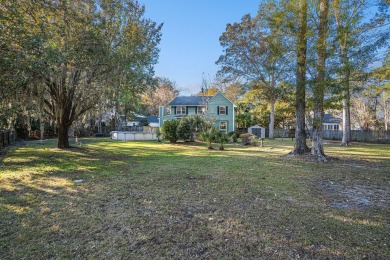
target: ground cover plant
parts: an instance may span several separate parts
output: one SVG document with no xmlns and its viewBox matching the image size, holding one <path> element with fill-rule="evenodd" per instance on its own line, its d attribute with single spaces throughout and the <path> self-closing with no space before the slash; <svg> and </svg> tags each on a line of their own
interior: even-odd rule
<svg viewBox="0 0 390 260">
<path fill-rule="evenodd" d="M 225 151 L 203 149 L 205 144 L 173 144 L 154 142 L 123 142 L 106 139 L 83 139 L 79 147 L 69 150 L 57 149 L 55 140 L 28 142 L 18 147 L 12 147 L 0 162 L 0 259 L 77 258 L 88 259 L 153 258 L 273 258 L 384 259 L 390 257 L 390 175 L 390 150 L 387 145 L 357 144 L 344 148 L 335 143 L 325 144 L 326 153 L 334 158 L 326 164 L 285 156 L 292 148 L 293 142 L 284 140 L 265 141 L 265 147 L 244 147 L 238 144 L 225 144 Z"/>
</svg>

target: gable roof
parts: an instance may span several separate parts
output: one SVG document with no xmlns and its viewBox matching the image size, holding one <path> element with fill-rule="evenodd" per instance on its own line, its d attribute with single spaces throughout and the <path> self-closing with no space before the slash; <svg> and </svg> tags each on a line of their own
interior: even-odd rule
<svg viewBox="0 0 390 260">
<path fill-rule="evenodd" d="M 211 97 L 210 99 L 211 99 L 219 95 L 221 95 L 226 99 L 233 104 L 233 107 L 236 107 L 236 105 L 229 99 L 223 94 L 220 92 L 219 91 L 216 95 Z"/>
<path fill-rule="evenodd" d="M 339 124 L 341 121 L 341 119 L 340 118 L 336 118 L 331 114 L 324 114 L 322 119 L 323 123 L 335 123 Z"/>
<path fill-rule="evenodd" d="M 206 105 L 206 103 L 213 97 L 209 96 L 178 96 L 169 103 L 169 106 L 199 106 Z"/>
</svg>

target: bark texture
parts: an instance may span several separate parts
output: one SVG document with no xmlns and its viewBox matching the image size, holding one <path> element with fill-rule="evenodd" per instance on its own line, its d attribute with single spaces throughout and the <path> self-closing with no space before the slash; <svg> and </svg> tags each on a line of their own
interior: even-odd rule
<svg viewBox="0 0 390 260">
<path fill-rule="evenodd" d="M 314 157 L 319 161 L 327 161 L 324 151 L 323 143 L 322 128 L 323 107 L 324 95 L 326 84 L 326 39 L 328 27 L 328 22 L 329 0 L 320 0 L 320 11 L 319 18 L 320 20 L 318 30 L 318 39 L 316 48 L 317 56 L 317 65 L 316 80 L 314 90 L 314 115 L 313 119 L 312 140 L 312 147 L 311 152 Z"/>
<path fill-rule="evenodd" d="M 275 111 L 274 113 L 275 109 L 275 101 L 271 101 L 270 104 L 270 116 L 269 133 L 269 137 L 270 139 L 274 139 L 274 117 Z"/>
<path fill-rule="evenodd" d="M 308 5 L 307 0 L 299 0 L 299 28 L 297 40 L 297 56 L 296 61 L 297 65 L 296 78 L 296 117 L 295 138 L 294 151 L 293 149 L 292 154 L 298 155 L 306 153 L 310 151 L 306 143 L 305 121 L 306 93 L 306 71 L 307 37 L 307 11 Z"/>
<path fill-rule="evenodd" d="M 350 145 L 351 141 L 351 130 L 350 107 L 350 76 L 349 59 L 346 52 L 346 48 L 345 43 L 341 45 L 341 53 L 344 71 L 345 74 L 343 80 L 343 129 L 342 140 L 341 145 L 346 146 Z"/>
</svg>

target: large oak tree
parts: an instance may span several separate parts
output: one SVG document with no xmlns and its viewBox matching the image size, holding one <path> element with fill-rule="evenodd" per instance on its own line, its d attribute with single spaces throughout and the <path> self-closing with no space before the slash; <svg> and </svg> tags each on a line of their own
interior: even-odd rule
<svg viewBox="0 0 390 260">
<path fill-rule="evenodd" d="M 145 9 L 137 1 L 129 0 L 79 0 L 75 1 L 61 0 L 57 1 L 43 0 L 10 0 L 1 4 L 2 15 L 0 15 L 2 51 L 1 63 L 10 65 L 5 71 L 2 89 L 12 88 L 31 93 L 34 98 L 43 100 L 45 112 L 55 121 L 58 129 L 58 148 L 69 148 L 68 131 L 74 121 L 87 111 L 97 105 L 100 100 L 105 99 L 120 89 L 129 89 L 136 90 L 148 84 L 148 80 L 153 76 L 153 66 L 157 61 L 161 26 L 143 17 Z"/>
</svg>

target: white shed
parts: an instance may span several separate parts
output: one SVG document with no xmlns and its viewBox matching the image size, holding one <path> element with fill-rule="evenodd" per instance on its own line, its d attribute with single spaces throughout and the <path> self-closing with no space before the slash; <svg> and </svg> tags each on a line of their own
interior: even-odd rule
<svg viewBox="0 0 390 260">
<path fill-rule="evenodd" d="M 265 128 L 258 126 L 259 125 L 255 125 L 248 128 L 248 133 L 250 133 L 256 135 L 258 138 L 265 139 Z"/>
</svg>

